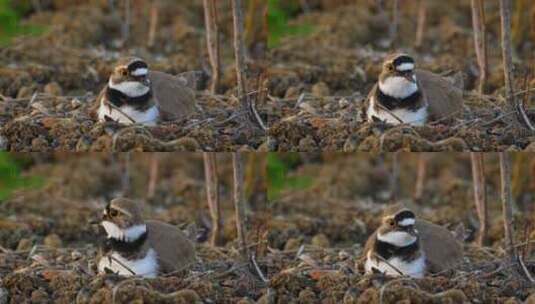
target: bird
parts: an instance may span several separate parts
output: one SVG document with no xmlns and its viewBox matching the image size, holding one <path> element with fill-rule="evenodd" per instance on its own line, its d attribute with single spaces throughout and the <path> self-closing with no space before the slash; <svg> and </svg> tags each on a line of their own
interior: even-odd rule
<svg viewBox="0 0 535 304">
<path fill-rule="evenodd" d="M 194 245 L 183 232 L 174 226 L 162 222 L 143 219 L 139 205 L 131 199 L 120 197 L 110 201 L 103 211 L 101 224 L 106 232 L 105 248 L 109 252 L 100 258 L 97 264 L 100 273 L 113 273 L 123 276 L 138 276 L 150 278 L 163 274 L 187 269 L 196 259 L 195 249 Z"/>
<path fill-rule="evenodd" d="M 101 91 L 96 100 L 92 110 L 92 115 L 102 122 L 107 121 L 114 121 L 124 125 L 139 124 L 153 127 L 162 121 L 169 121 L 183 118 L 194 112 L 196 108 L 196 104 L 194 91 L 184 83 L 184 79 L 162 72 L 149 70 L 148 64 L 142 59 L 135 57 L 126 57 L 119 60 L 113 70 L 106 85 Z"/>
<path fill-rule="evenodd" d="M 382 224 L 367 240 L 360 263 L 363 264 L 366 273 L 378 272 L 390 276 L 407 276 L 415 278 L 422 278 L 428 273 L 436 273 L 456 267 L 463 259 L 463 247 L 448 230 L 440 226 L 416 217 L 414 212 L 400 204 L 396 204 L 386 210 L 382 219 Z"/>
<path fill-rule="evenodd" d="M 391 125 L 406 124 L 417 126 L 421 126 L 431 121 L 441 120 L 454 117 L 461 112 L 463 101 L 462 74 L 458 74 L 450 79 L 425 70 L 417 69 L 413 57 L 403 53 L 396 53 L 386 57 L 383 63 L 382 71 L 377 82 L 370 91 L 366 99 L 364 112 L 368 122 L 380 121 Z"/>
</svg>

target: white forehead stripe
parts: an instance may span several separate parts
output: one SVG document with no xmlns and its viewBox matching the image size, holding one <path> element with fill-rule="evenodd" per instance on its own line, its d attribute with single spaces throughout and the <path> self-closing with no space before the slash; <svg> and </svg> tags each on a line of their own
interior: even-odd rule
<svg viewBox="0 0 535 304">
<path fill-rule="evenodd" d="M 146 68 L 139 68 L 131 72 L 131 75 L 136 76 L 146 76 L 148 73 L 148 69 Z"/>
<path fill-rule="evenodd" d="M 406 218 L 401 221 L 397 223 L 399 224 L 397 225 L 402 226 L 407 226 L 414 225 L 415 223 L 415 219 L 411 218 Z"/>
<path fill-rule="evenodd" d="M 395 68 L 399 71 L 409 71 L 414 69 L 414 64 L 412 63 L 403 63 L 399 65 Z"/>
</svg>

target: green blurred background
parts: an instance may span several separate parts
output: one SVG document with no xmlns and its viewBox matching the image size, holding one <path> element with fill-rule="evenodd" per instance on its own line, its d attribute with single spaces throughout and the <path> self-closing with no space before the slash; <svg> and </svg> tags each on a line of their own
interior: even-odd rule
<svg viewBox="0 0 535 304">
<path fill-rule="evenodd" d="M 17 157 L 16 154 L 10 154 L 6 152 L 0 152 L 0 202 L 10 197 L 14 191 L 19 189 L 36 188 L 42 186 L 44 183 L 44 179 L 39 176 L 33 176 L 27 177 L 22 174 L 22 169 L 30 165 L 32 159 L 25 157 Z"/>
<path fill-rule="evenodd" d="M 21 19 L 33 9 L 29 1 L 0 0 L 0 46 L 5 46 L 15 37 L 21 35 L 33 35 L 41 33 L 43 30 L 42 28 L 22 23 Z"/>
</svg>

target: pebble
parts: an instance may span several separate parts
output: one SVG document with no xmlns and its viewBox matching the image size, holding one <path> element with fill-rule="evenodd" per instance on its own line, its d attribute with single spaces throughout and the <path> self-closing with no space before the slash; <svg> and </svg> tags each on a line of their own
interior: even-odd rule
<svg viewBox="0 0 535 304">
<path fill-rule="evenodd" d="M 286 242 L 284 249 L 285 251 L 296 250 L 298 249 L 301 244 L 301 240 L 300 240 L 296 238 L 289 238 Z"/>
<path fill-rule="evenodd" d="M 50 95 L 55 96 L 61 96 L 63 93 L 62 89 L 58 83 L 56 82 L 50 82 L 52 83 L 48 83 L 44 88 L 44 92 Z"/>
<path fill-rule="evenodd" d="M 3 288 L 0 288 L 0 304 L 7 304 L 8 302 L 9 294 L 7 290 Z"/>
<path fill-rule="evenodd" d="M 58 235 L 56 234 L 50 234 L 46 236 L 43 242 L 44 245 L 48 247 L 55 248 L 60 248 L 62 245 L 62 241 Z"/>
<path fill-rule="evenodd" d="M 313 96 L 314 95 L 316 97 L 320 97 L 329 96 L 330 94 L 330 90 L 326 83 L 322 82 L 319 82 L 313 85 L 311 91 Z"/>
<path fill-rule="evenodd" d="M 311 243 L 314 247 L 315 246 L 323 248 L 327 248 L 330 247 L 330 243 L 329 240 L 325 234 L 324 234 L 321 233 L 316 235 L 312 238 Z"/>
<path fill-rule="evenodd" d="M 16 249 L 18 251 L 26 251 L 31 249 L 32 245 L 32 241 L 26 238 L 22 238 L 19 242 Z"/>
</svg>

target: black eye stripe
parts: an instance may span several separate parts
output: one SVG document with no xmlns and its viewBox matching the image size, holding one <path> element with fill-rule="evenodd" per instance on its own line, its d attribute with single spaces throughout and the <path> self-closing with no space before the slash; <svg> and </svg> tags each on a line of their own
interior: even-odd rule
<svg viewBox="0 0 535 304">
<path fill-rule="evenodd" d="M 396 215 L 395 218 L 394 218 L 396 222 L 399 222 L 403 220 L 408 218 L 413 219 L 415 218 L 415 214 L 411 211 L 408 210 L 404 210 Z"/>
<path fill-rule="evenodd" d="M 398 66 L 404 63 L 410 63 L 414 64 L 414 61 L 412 57 L 404 55 L 397 57 L 393 62 L 394 66 Z"/>
</svg>

